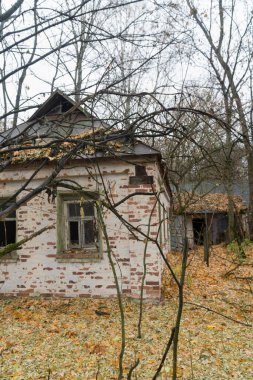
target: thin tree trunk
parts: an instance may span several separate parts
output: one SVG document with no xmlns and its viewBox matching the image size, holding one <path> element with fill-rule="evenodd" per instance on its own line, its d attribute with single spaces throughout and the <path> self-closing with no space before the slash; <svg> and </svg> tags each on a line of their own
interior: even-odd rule
<svg viewBox="0 0 253 380">
<path fill-rule="evenodd" d="M 248 152 L 248 173 L 249 193 L 249 203 L 248 220 L 249 232 L 249 236 L 250 240 L 253 240 L 253 151 L 251 150 L 252 151 Z"/>
<path fill-rule="evenodd" d="M 120 312 L 121 322 L 121 349 L 119 357 L 119 369 L 118 380 L 124 379 L 123 378 L 123 361 L 125 350 L 126 341 L 125 332 L 125 321 L 124 308 L 121 294 L 120 287 L 117 275 L 115 268 L 115 265 L 113 261 L 111 247 L 109 242 L 109 238 L 107 233 L 107 229 L 104 221 L 102 213 L 100 209 L 101 204 L 98 204 L 97 207 L 99 218 L 105 240 L 106 241 L 107 253 L 110 265 L 112 270 L 115 283 L 116 287 L 118 303 Z"/>
<path fill-rule="evenodd" d="M 188 249 L 188 239 L 185 237 L 182 262 L 180 283 L 178 289 L 179 289 L 178 302 L 178 309 L 176 321 L 175 328 L 173 343 L 173 371 L 172 380 L 176 380 L 177 378 L 177 370 L 178 354 L 178 350 L 179 334 L 182 315 L 183 309 L 184 295 L 183 290 L 184 292 L 184 285 L 186 270 L 187 265 Z"/>
</svg>

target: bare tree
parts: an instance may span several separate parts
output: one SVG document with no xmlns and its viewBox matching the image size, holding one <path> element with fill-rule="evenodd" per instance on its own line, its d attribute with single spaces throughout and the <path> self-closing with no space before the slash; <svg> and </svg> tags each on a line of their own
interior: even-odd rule
<svg viewBox="0 0 253 380">
<path fill-rule="evenodd" d="M 231 146 L 231 127 L 236 128 L 236 123 L 240 128 L 241 134 L 240 141 L 243 142 L 247 157 L 247 163 L 249 190 L 249 228 L 251 240 L 253 237 L 253 211 L 252 206 L 253 202 L 253 164 L 252 127 L 249 116 L 249 109 L 248 105 L 250 101 L 248 81 L 250 77 L 250 63 L 252 59 L 252 49 L 248 46 L 252 46 L 252 36 L 251 32 L 252 24 L 252 14 L 238 13 L 242 4 L 235 1 L 221 1 L 212 2 L 208 10 L 189 0 L 186 1 L 191 15 L 194 20 L 198 30 L 197 34 L 192 34 L 192 39 L 195 48 L 202 56 L 207 61 L 212 72 L 220 89 L 220 93 L 223 98 L 224 104 L 226 122 L 228 127 L 227 136 L 227 146 Z M 197 39 L 202 35 L 206 43 L 201 47 Z M 231 167 L 228 162 L 228 172 L 231 176 Z M 245 1 L 243 10 L 247 12 L 247 4 Z M 231 193 L 231 185 L 228 183 L 228 193 Z"/>
<path fill-rule="evenodd" d="M 200 167 L 199 161 L 208 162 L 206 154 L 213 167 L 219 167 L 220 162 L 216 159 L 217 141 L 228 142 L 228 147 L 222 153 L 230 158 L 230 139 L 232 127 L 230 119 L 223 120 L 210 110 L 204 111 L 199 107 L 188 102 L 172 102 L 170 92 L 166 98 L 166 90 L 159 93 L 158 88 L 161 83 L 157 80 L 153 90 L 145 89 L 140 85 L 149 75 L 153 76 L 152 70 L 146 72 L 158 58 L 163 62 L 167 59 L 163 55 L 176 39 L 165 33 L 166 37 L 158 47 L 154 34 L 138 28 L 134 17 L 119 25 L 119 29 L 112 28 L 106 17 L 120 8 L 141 2 L 136 0 L 119 2 L 115 4 L 110 1 L 83 1 L 79 4 L 69 2 L 59 13 L 57 7 L 47 10 L 37 6 L 39 1 L 35 0 L 33 8 L 25 9 L 20 1 L 15 3 L 16 8 L 9 14 L 3 13 L 2 49 L 3 63 L 1 74 L 4 95 L 2 120 L 14 114 L 15 126 L 18 120 L 17 113 L 21 111 L 21 100 L 26 76 L 33 70 L 40 79 L 36 64 L 50 62 L 45 68 L 50 68 L 46 78 L 42 78 L 50 92 L 60 81 L 70 88 L 78 102 L 57 119 L 59 131 L 55 131 L 47 118 L 38 120 L 43 126 L 37 135 L 34 119 L 30 119 L 12 134 L 13 130 L 5 132 L 0 143 L 0 154 L 2 158 L 0 168 L 2 172 L 11 167 L 13 157 L 18 154 L 26 156 L 37 157 L 39 163 L 22 184 L 5 203 L 5 207 L 0 213 L 0 217 L 4 217 L 43 192 L 47 192 L 49 199 L 54 199 L 57 189 L 68 189 L 90 197 L 95 196 L 76 181 L 58 178 L 63 170 L 72 159 L 76 157 L 90 159 L 93 154 L 104 152 L 105 156 L 118 157 L 113 147 L 125 140 L 127 149 L 138 139 L 146 137 L 153 140 L 160 139 L 172 144 L 172 153 L 182 152 L 180 163 L 190 163 L 195 171 Z M 184 283 L 188 251 L 187 240 L 185 244 L 182 259 L 181 277 L 177 276 L 170 263 L 160 242 L 160 234 L 162 223 L 152 224 L 152 209 L 148 224 L 144 228 L 129 222 L 119 210 L 119 206 L 123 204 L 130 198 L 141 196 L 154 196 L 156 200 L 154 208 L 160 205 L 159 195 L 160 189 L 151 188 L 147 191 L 139 192 L 135 191 L 120 200 L 114 201 L 108 188 L 103 181 L 103 175 L 98 164 L 95 177 L 91 171 L 92 178 L 103 185 L 102 199 L 93 198 L 99 211 L 102 231 L 105 238 L 108 257 L 115 281 L 121 318 L 121 348 L 119 356 L 119 369 L 118 380 L 123 378 L 125 343 L 124 310 L 112 247 L 103 217 L 103 210 L 110 210 L 134 238 L 144 243 L 141 299 L 143 298 L 146 270 L 146 252 L 149 244 L 155 245 L 164 263 L 167 267 L 178 289 L 178 307 L 175 324 L 172 329 L 159 366 L 153 378 L 158 378 L 169 350 L 173 346 L 173 379 L 177 379 L 177 361 L 180 326 L 183 309 Z M 95 104 L 98 105 L 101 116 L 103 134 L 95 133 L 94 125 L 97 116 L 90 115 L 91 122 L 90 129 L 93 133 L 84 134 L 78 137 L 71 135 L 75 111 L 81 106 L 93 113 Z M 231 89 L 227 98 L 229 112 L 236 105 L 242 130 L 241 137 L 247 149 L 252 153 L 248 127 L 246 129 L 246 116 L 244 108 L 240 108 L 236 95 L 240 88 L 234 84 L 234 91 L 230 81 L 233 69 L 229 68 L 231 76 L 226 73 L 226 86 L 223 93 Z M 92 47 L 90 64 L 94 65 L 94 53 L 117 46 L 117 54 L 106 51 L 104 57 L 108 57 L 103 68 L 99 61 L 99 70 L 86 72 L 84 61 L 88 62 L 88 49 Z M 12 246 L 0 251 L 0 256 L 8 253 L 46 230 L 42 229 Z M 16 79 L 18 74 L 15 102 L 12 102 L 7 88 L 9 78 Z M 216 128 L 213 141 L 208 148 L 202 143 L 207 141 L 210 126 L 206 119 L 212 120 Z M 222 36 L 217 47 L 204 28 L 219 61 L 221 53 Z M 25 17 L 28 13 L 32 19 L 32 27 L 20 26 L 20 17 Z M 8 67 L 9 58 L 13 64 L 13 53 L 17 51 L 22 62 Z M 50 167 L 49 175 L 38 182 L 34 181 L 46 167 Z M 28 44 L 31 53 L 26 60 L 22 47 L 24 43 Z M 141 336 L 142 304 L 141 300 L 138 336 Z M 129 380 L 139 361 L 129 369 L 128 376 Z M 108 98 L 111 103 L 111 109 L 102 114 L 108 104 Z M 192 7 L 193 17 L 198 21 L 198 15 Z M 20 12 L 14 19 L 10 18 L 19 8 Z M 101 19 L 106 20 L 105 25 L 100 25 Z M 137 62 L 131 57 L 137 53 Z M 224 68 L 230 67 L 225 59 Z M 230 134 L 226 135 L 228 124 Z M 56 65 L 52 64 L 55 58 Z"/>
<path fill-rule="evenodd" d="M 104 26 L 102 21 L 109 17 L 110 13 L 117 9 L 141 2 L 141 0 L 124 1 L 116 5 L 106 1 L 102 3 L 89 0 L 76 4 L 75 2 L 63 4 L 62 12 L 58 12 L 57 4 L 40 6 L 39 0 L 33 4 L 16 2 L 19 12 L 15 16 L 7 12 L 1 24 L 1 76 L 0 81 L 2 88 L 3 100 L 1 117 L 8 123 L 7 117 L 14 115 L 14 126 L 17 121 L 17 112 L 20 116 L 30 107 L 36 105 L 36 92 L 31 85 L 31 75 L 38 78 L 36 87 L 44 81 L 48 83 L 41 92 L 44 93 L 50 89 L 52 81 L 57 86 L 57 78 L 61 73 L 61 83 L 65 86 L 71 86 L 71 82 L 78 87 L 76 93 L 78 98 L 83 85 L 83 92 L 94 91 L 96 83 L 100 83 L 99 74 L 92 77 L 92 83 L 84 84 L 83 80 L 90 81 L 92 72 L 94 72 L 94 62 L 98 53 L 98 46 L 109 40 L 126 38 L 130 24 L 134 21 L 129 19 L 129 25 L 115 34 L 108 26 Z M 48 59 L 53 60 L 57 62 L 56 71 L 46 63 Z M 85 71 L 83 64 L 85 60 L 89 62 L 89 72 Z M 18 91 L 14 90 L 13 81 L 18 81 Z M 77 57 L 77 62 L 73 65 L 73 56 Z M 92 47 L 91 51 L 87 52 L 87 46 Z M 15 101 L 13 101 L 13 92 L 15 92 Z M 43 61 L 44 65 L 39 64 Z"/>
</svg>

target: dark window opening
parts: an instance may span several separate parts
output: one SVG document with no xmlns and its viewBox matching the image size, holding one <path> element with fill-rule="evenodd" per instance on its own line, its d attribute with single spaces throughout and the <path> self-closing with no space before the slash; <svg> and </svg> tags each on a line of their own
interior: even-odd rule
<svg viewBox="0 0 253 380">
<path fill-rule="evenodd" d="M 16 242 L 16 221 L 0 221 L 0 246 L 2 247 Z"/>
<path fill-rule="evenodd" d="M 62 105 L 60 104 L 56 106 L 50 110 L 47 114 L 48 115 L 54 115 L 61 114 L 62 112 Z"/>
<path fill-rule="evenodd" d="M 129 179 L 129 184 L 132 185 L 136 185 L 149 184 L 153 184 L 154 181 L 153 176 L 148 176 L 146 171 L 146 167 L 144 166 L 139 165 L 135 165 L 135 176 L 130 176 Z"/>
<path fill-rule="evenodd" d="M 61 103 L 62 107 L 62 111 L 63 113 L 67 112 L 71 107 L 72 109 L 72 105 L 66 100 L 63 100 L 62 105 Z"/>
<path fill-rule="evenodd" d="M 55 106 L 49 111 L 48 111 L 47 115 L 55 115 L 64 113 L 68 111 L 72 106 L 70 102 L 62 100 L 64 101 L 60 101 L 60 103 Z"/>
<path fill-rule="evenodd" d="M 9 244 L 12 244 L 16 242 L 16 212 L 15 210 L 7 214 L 6 214 L 0 222 L 0 247 L 3 247 Z M 5 210 L 13 204 L 9 202 L 4 199 L 0 199 L 0 211 Z"/>
<path fill-rule="evenodd" d="M 135 176 L 139 177 L 143 176 L 147 176 L 147 174 L 145 166 L 136 165 L 135 168 Z"/>
<path fill-rule="evenodd" d="M 70 221 L 69 224 L 70 242 L 71 245 L 75 245 L 79 246 L 79 223 L 76 221 Z"/>
</svg>

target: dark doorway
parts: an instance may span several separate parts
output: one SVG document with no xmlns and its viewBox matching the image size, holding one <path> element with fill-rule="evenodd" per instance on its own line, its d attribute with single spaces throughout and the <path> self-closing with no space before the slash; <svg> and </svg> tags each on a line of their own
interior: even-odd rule
<svg viewBox="0 0 253 380">
<path fill-rule="evenodd" d="M 198 245 L 203 245 L 204 241 L 205 223 L 205 219 L 197 218 L 193 219 L 192 218 L 193 229 L 194 239 L 194 243 Z"/>
</svg>

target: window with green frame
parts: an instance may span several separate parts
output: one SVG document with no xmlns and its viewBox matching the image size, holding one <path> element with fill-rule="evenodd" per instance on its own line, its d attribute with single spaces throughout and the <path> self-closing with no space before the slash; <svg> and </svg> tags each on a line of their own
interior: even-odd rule
<svg viewBox="0 0 253 380">
<path fill-rule="evenodd" d="M 90 255 L 96 257 L 98 257 L 100 250 L 100 237 L 97 219 L 96 209 L 94 200 L 84 198 L 77 195 L 63 194 L 57 196 L 58 220 L 58 253 L 68 254 L 72 257 L 84 257 Z"/>
<path fill-rule="evenodd" d="M 65 202 L 67 221 L 67 248 L 83 248 L 87 247 L 94 246 L 97 240 L 96 227 L 95 211 L 94 202 L 85 201 L 85 202 L 71 200 Z"/>
</svg>

